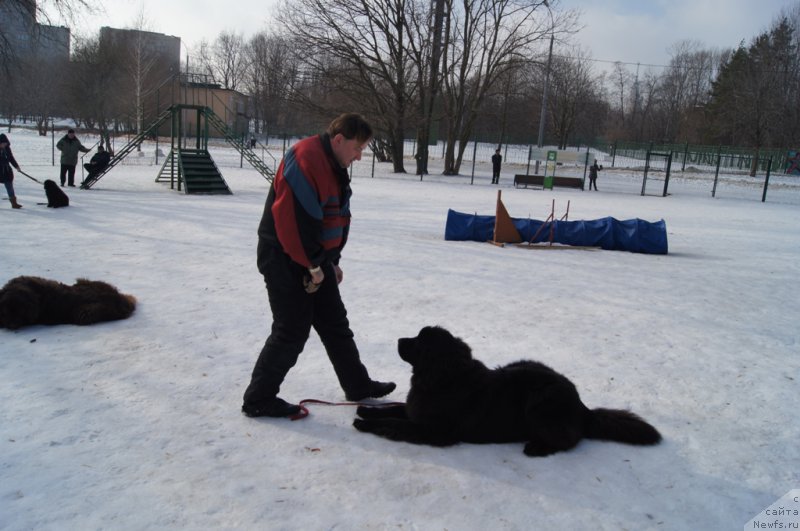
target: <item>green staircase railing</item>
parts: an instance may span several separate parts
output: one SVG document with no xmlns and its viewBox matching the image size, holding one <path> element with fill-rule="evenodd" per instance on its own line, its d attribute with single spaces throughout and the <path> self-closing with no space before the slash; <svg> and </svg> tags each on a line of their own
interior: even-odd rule
<svg viewBox="0 0 800 531">
<path fill-rule="evenodd" d="M 154 132 L 157 132 L 158 128 L 172 115 L 172 108 L 170 107 L 164 111 L 144 130 L 133 138 L 128 143 L 115 153 L 109 162 L 108 166 L 90 178 L 87 177 L 81 184 L 81 189 L 89 189 L 106 174 L 131 153 L 138 148 L 145 139 Z"/>
<path fill-rule="evenodd" d="M 208 122 L 216 128 L 219 132 L 223 134 L 225 140 L 237 150 L 248 162 L 257 171 L 270 183 L 274 180 L 274 173 L 263 161 L 259 156 L 255 153 L 240 139 L 231 131 L 222 119 L 209 107 L 205 107 L 204 114 Z"/>
<path fill-rule="evenodd" d="M 147 137 L 157 132 L 161 125 L 185 108 L 199 109 L 207 122 L 222 134 L 226 142 L 235 148 L 249 164 L 270 183 L 274 180 L 274 173 L 255 152 L 246 145 L 244 141 L 238 138 L 221 118 L 209 107 L 188 106 L 179 104 L 171 106 L 162 112 L 147 128 L 137 135 L 122 148 L 116 152 L 105 169 L 82 182 L 81 188 L 89 189 L 106 174 L 131 153 L 138 148 Z M 188 193 L 231 193 L 214 162 L 207 150 L 173 149 L 158 173 L 156 181 L 163 181 L 167 179 L 165 175 L 169 168 L 169 180 L 174 182 L 176 176 L 174 171 L 176 161 L 178 173 L 177 178 L 179 191 L 184 184 Z M 216 181 L 216 185 L 211 185 L 210 180 Z M 175 151 L 179 154 L 175 161 Z M 207 148 L 207 137 L 205 144 Z"/>
</svg>

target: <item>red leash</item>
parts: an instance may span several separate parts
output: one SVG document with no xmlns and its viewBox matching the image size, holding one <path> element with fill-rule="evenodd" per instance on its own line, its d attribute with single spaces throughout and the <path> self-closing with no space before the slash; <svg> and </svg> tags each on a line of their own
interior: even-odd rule
<svg viewBox="0 0 800 531">
<path fill-rule="evenodd" d="M 378 408 L 402 405 L 406 404 L 403 402 L 389 402 L 373 404 L 372 403 L 356 402 L 331 402 L 315 399 L 304 399 L 299 402 L 300 412 L 288 417 L 293 421 L 303 419 L 309 415 L 309 411 L 305 406 L 305 404 L 312 404 L 332 406 L 361 406 L 361 405 Z"/>
</svg>

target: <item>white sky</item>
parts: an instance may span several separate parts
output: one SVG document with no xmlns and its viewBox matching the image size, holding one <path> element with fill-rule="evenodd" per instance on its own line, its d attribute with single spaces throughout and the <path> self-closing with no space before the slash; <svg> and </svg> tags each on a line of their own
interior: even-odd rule
<svg viewBox="0 0 800 531">
<path fill-rule="evenodd" d="M 736 47 L 743 38 L 747 42 L 768 27 L 782 9 L 799 4 L 796 0 L 550 0 L 555 9 L 580 9 L 583 28 L 575 37 L 583 48 L 590 50 L 593 58 L 600 61 L 637 63 L 662 65 L 669 61 L 669 47 L 682 40 L 696 40 L 709 47 Z M 79 34 L 96 33 L 101 26 L 132 27 L 143 8 L 150 30 L 181 37 L 184 47 L 192 47 L 204 38 L 212 42 L 223 30 L 242 32 L 246 38 L 267 27 L 279 0 L 237 0 L 233 2 L 221 2 L 217 0 L 169 0 L 158 2 L 151 0 L 94 0 L 95 4 L 103 7 L 106 13 L 82 16 L 72 31 Z"/>
<path fill-rule="evenodd" d="M 597 60 L 663 65 L 669 62 L 669 47 L 682 40 L 696 40 L 707 47 L 736 48 L 743 39 L 747 44 L 754 37 L 768 28 L 782 10 L 800 4 L 798 0 L 559 0 L 563 9 L 581 9 L 581 22 L 584 26 L 577 36 L 582 46 L 591 50 L 592 57 Z"/>
</svg>

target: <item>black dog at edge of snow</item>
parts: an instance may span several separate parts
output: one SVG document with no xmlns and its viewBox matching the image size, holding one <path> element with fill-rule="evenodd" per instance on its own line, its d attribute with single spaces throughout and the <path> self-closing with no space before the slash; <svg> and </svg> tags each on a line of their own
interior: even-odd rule
<svg viewBox="0 0 800 531">
<path fill-rule="evenodd" d="M 523 453 L 531 457 L 545 456 L 572 449 L 584 438 L 614 441 L 637 445 L 655 445 L 662 439 L 655 428 L 633 413 L 624 410 L 590 409 L 583 404 L 575 387 L 570 380 L 541 363 L 533 361 L 520 361 L 492 370 L 472 357 L 470 346 L 441 327 L 424 327 L 417 337 L 398 339 L 399 356 L 412 366 L 411 386 L 405 405 L 382 407 L 359 406 L 354 424 L 356 429 L 392 440 L 437 446 L 449 446 L 459 442 L 478 443 L 526 442 Z"/>
<path fill-rule="evenodd" d="M 0 290 L 0 328 L 15 329 L 37 324 L 48 325 L 65 324 L 88 325 L 100 322 L 124 319 L 130 316 L 136 308 L 136 299 L 131 295 L 120 293 L 117 288 L 105 282 L 82 279 L 78 279 L 74 285 L 70 286 L 54 280 L 31 276 L 19 276 L 8 281 Z"/>
</svg>

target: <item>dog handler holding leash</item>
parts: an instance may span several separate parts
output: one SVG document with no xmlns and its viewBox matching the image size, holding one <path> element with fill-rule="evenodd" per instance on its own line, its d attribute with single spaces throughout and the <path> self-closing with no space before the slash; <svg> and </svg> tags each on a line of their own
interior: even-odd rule
<svg viewBox="0 0 800 531">
<path fill-rule="evenodd" d="M 10 147 L 10 142 L 8 138 L 5 134 L 0 134 L 0 180 L 5 186 L 10 203 L 14 209 L 19 209 L 23 207 L 16 201 L 16 197 L 13 185 L 13 173 L 12 166 L 21 172 L 20 168 L 12 153 Z"/>
<path fill-rule="evenodd" d="M 353 401 L 385 396 L 395 389 L 395 383 L 372 381 L 361 361 L 338 286 L 344 277 L 339 264 L 341 252 L 347 240 L 350 223 L 349 199 L 352 193 L 347 168 L 353 161 L 360 160 L 362 152 L 373 135 L 371 127 L 359 114 L 346 113 L 333 120 L 325 133 L 302 140 L 290 148 L 281 163 L 269 192 L 258 233 L 257 265 L 265 280 L 273 320 L 271 332 L 256 362 L 249 385 L 244 394 L 243 413 L 251 417 L 280 417 L 297 415 L 302 408 L 277 397 L 280 385 L 297 360 L 313 327 L 319 335 L 347 399 Z"/>
</svg>

